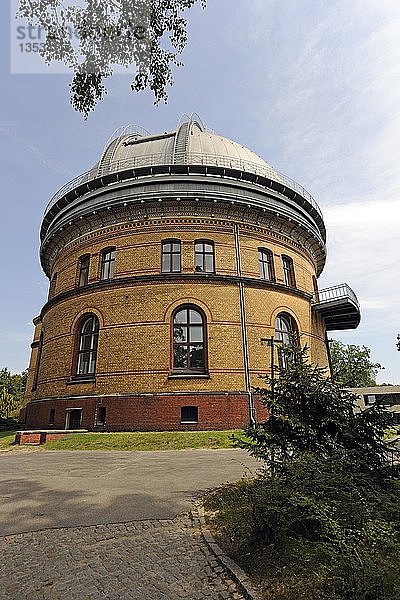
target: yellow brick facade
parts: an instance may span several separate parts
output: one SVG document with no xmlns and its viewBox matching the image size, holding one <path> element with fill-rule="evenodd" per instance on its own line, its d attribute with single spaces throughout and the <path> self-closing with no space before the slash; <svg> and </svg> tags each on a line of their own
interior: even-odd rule
<svg viewBox="0 0 400 600">
<path fill-rule="evenodd" d="M 66 248 L 55 261 L 52 276 L 57 272 L 57 285 L 52 302 L 44 311 L 41 325 L 44 336 L 37 387 L 29 396 L 33 399 L 83 395 L 205 391 L 222 392 L 228 390 L 245 391 L 245 385 L 239 291 L 236 281 L 220 281 L 217 276 L 236 275 L 235 241 L 232 223 L 217 227 L 200 223 L 195 227 L 177 227 L 172 233 L 170 224 L 144 228 L 132 227 L 130 231 L 116 232 L 98 232 Z M 274 335 L 275 318 L 281 312 L 289 313 L 296 321 L 302 345 L 307 344 L 311 349 L 311 359 L 327 367 L 323 323 L 311 315 L 312 276 L 316 274 L 311 259 L 301 250 L 260 229 L 255 232 L 244 227 L 240 229 L 239 241 L 242 275 L 252 280 L 255 285 L 245 285 L 244 293 L 251 385 L 260 385 L 259 376 L 270 371 L 270 351 L 262 341 Z M 207 338 L 208 378 L 190 378 L 178 380 L 172 377 L 171 336 L 171 317 L 174 309 L 183 304 L 195 304 L 204 311 L 207 321 Z M 100 324 L 99 343 L 95 382 L 85 383 L 70 382 L 74 369 L 74 352 L 77 336 L 76 323 L 85 312 L 97 314 Z M 182 278 L 171 281 L 166 273 L 164 280 L 140 281 L 137 276 L 161 275 L 161 241 L 173 238 L 182 242 Z M 215 275 L 185 281 L 185 275 L 194 275 L 194 242 L 199 239 L 213 240 L 215 252 Z M 115 246 L 115 276 L 101 289 L 92 287 L 99 281 L 101 251 Z M 276 280 L 280 287 L 260 281 L 258 253 L 260 247 L 273 251 Z M 283 286 L 282 253 L 293 258 L 297 290 L 291 290 Z M 77 288 L 79 257 L 90 253 L 89 285 L 83 290 Z M 38 348 L 32 354 L 30 377 L 32 382 Z M 118 285 L 122 278 L 126 284 Z"/>
<path fill-rule="evenodd" d="M 176 131 L 153 135 L 124 130 L 111 139 L 100 160 L 89 172 L 67 184 L 55 195 L 46 209 L 41 228 L 41 264 L 51 283 L 48 300 L 37 319 L 29 372 L 25 414 L 27 426 L 82 426 L 89 429 L 208 429 L 236 427 L 268 415 L 252 391 L 261 384 L 259 376 L 271 373 L 271 339 L 277 336 L 275 327 L 279 315 L 298 334 L 299 344 L 309 346 L 310 361 L 327 368 L 326 326 L 355 324 L 358 317 L 356 303 L 338 301 L 331 310 L 330 296 L 325 304 L 318 301 L 316 283 L 326 261 L 325 226 L 317 203 L 305 189 L 281 174 L 244 146 L 206 130 L 196 116 L 179 124 Z M 163 272 L 162 247 L 168 240 L 179 244 L 180 265 Z M 173 325 L 178 309 L 185 318 L 203 319 L 203 329 L 197 324 Z M 102 265 L 106 250 L 113 266 L 113 276 L 103 279 Z M 264 275 L 260 272 L 260 250 L 265 250 Z M 87 275 L 81 268 L 84 255 L 90 257 Z M 196 244 L 203 243 L 204 256 L 196 255 Z M 278 363 L 278 352 L 275 346 L 274 363 Z M 268 260 L 273 262 L 273 271 L 269 272 Z"/>
</svg>

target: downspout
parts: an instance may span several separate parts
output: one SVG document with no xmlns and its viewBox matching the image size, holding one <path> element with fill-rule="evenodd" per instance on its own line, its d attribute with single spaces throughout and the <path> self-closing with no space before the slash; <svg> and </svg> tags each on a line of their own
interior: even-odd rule
<svg viewBox="0 0 400 600">
<path fill-rule="evenodd" d="M 241 272 L 241 266 L 239 242 L 238 224 L 234 224 L 235 249 L 236 261 L 236 269 L 239 280 L 238 286 L 239 286 L 240 313 L 241 317 L 241 325 L 242 341 L 244 365 L 245 382 L 246 392 L 248 397 L 249 417 L 250 425 L 255 426 L 256 423 L 255 418 L 255 411 L 252 393 L 250 383 L 249 365 L 248 344 L 247 339 L 246 316 L 245 309 L 244 286 L 243 282 L 241 280 L 242 273 Z"/>
<path fill-rule="evenodd" d="M 332 362 L 331 352 L 330 351 L 330 346 L 328 336 L 326 330 L 325 333 L 325 342 L 328 360 L 328 364 L 332 381 L 336 380 L 335 379 Z"/>
</svg>

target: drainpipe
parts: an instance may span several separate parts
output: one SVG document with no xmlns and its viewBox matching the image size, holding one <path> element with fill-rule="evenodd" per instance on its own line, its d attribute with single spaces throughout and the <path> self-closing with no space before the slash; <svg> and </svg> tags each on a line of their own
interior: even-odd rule
<svg viewBox="0 0 400 600">
<path fill-rule="evenodd" d="M 238 225 L 234 223 L 235 248 L 237 277 L 239 278 L 239 293 L 240 305 L 241 323 L 242 341 L 244 365 L 245 381 L 246 392 L 248 397 L 249 417 L 250 425 L 254 426 L 256 425 L 255 416 L 255 411 L 252 393 L 250 383 L 249 365 L 248 344 L 247 339 L 246 316 L 245 309 L 244 286 L 243 282 L 241 280 L 241 267 L 239 243 Z"/>
<path fill-rule="evenodd" d="M 328 360 L 328 364 L 332 381 L 334 381 L 335 380 L 333 368 L 331 355 L 329 341 L 328 336 L 326 331 L 325 333 L 325 342 Z"/>
</svg>

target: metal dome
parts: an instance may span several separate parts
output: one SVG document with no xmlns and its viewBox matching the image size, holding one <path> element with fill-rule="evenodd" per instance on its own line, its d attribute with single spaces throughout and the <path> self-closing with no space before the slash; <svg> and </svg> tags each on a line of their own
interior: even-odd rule
<svg viewBox="0 0 400 600">
<path fill-rule="evenodd" d="M 81 228 L 99 211 L 123 206 L 165 201 L 179 203 L 181 197 L 198 202 L 200 198 L 205 202 L 227 207 L 240 206 L 246 211 L 253 210 L 255 221 L 275 218 L 282 219 L 281 227 L 301 231 L 310 238 L 318 265 L 318 273 L 322 270 L 326 255 L 325 243 L 326 232 L 320 208 L 309 192 L 297 182 L 277 171 L 251 150 L 206 128 L 197 114 L 181 117 L 176 130 L 153 135 L 138 126 L 128 126 L 117 129 L 106 144 L 99 161 L 94 167 L 65 184 L 53 197 L 45 210 L 41 228 L 41 257 L 45 271 L 49 271 L 50 259 L 46 249 L 50 246 L 56 247 L 58 238 L 65 236 L 65 231 L 75 223 L 79 223 Z"/>
<path fill-rule="evenodd" d="M 91 176 L 104 176 L 128 168 L 133 168 L 152 165 L 201 164 L 226 168 L 238 168 L 247 172 L 274 178 L 281 182 L 281 176 L 264 160 L 251 150 L 232 140 L 226 138 L 206 129 L 197 115 L 185 116 L 180 121 L 176 130 L 153 135 L 135 126 L 117 129 L 107 143 L 99 163 L 90 172 Z"/>
</svg>

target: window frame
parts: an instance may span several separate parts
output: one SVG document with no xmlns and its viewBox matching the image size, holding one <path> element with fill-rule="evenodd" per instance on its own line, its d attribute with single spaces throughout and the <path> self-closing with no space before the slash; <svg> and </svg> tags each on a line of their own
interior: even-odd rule
<svg viewBox="0 0 400 600">
<path fill-rule="evenodd" d="M 200 376 L 208 375 L 208 358 L 207 335 L 207 320 L 204 311 L 196 305 L 192 304 L 184 304 L 177 307 L 173 312 L 171 318 L 170 347 L 170 357 L 171 371 L 172 375 L 177 375 Z M 178 346 L 182 346 L 186 347 L 187 364 L 190 365 L 190 347 L 202 342 L 195 342 L 191 343 L 190 336 L 190 328 L 198 326 L 200 325 L 196 323 L 194 324 L 190 322 L 190 310 L 197 312 L 200 316 L 202 320 L 201 324 L 203 341 L 202 340 L 203 350 L 203 367 L 193 367 L 189 366 L 185 367 L 175 367 L 175 348 Z M 184 325 L 188 329 L 187 342 L 176 342 L 174 338 L 175 330 L 175 318 L 177 314 L 183 310 L 187 310 L 187 321 Z"/>
<path fill-rule="evenodd" d="M 275 282 L 275 272 L 274 263 L 273 252 L 267 248 L 263 247 L 258 247 L 258 257 L 260 280 Z M 265 277 L 265 273 L 267 269 L 269 273 L 269 277 Z"/>
<path fill-rule="evenodd" d="M 37 353 L 34 374 L 32 383 L 31 392 L 32 392 L 36 391 L 38 386 L 39 372 L 42 355 L 44 339 L 44 336 L 43 329 L 40 334 L 37 349 Z"/>
<path fill-rule="evenodd" d="M 213 274 L 216 272 L 215 267 L 215 245 L 213 240 L 205 239 L 196 239 L 194 242 L 194 267 L 195 273 L 209 274 Z M 212 256 L 212 270 L 206 270 L 205 268 L 207 260 L 206 259 L 207 256 Z M 202 257 L 202 266 L 196 264 L 198 256 Z M 205 248 L 206 245 L 210 245 L 213 249 L 211 251 L 207 251 Z M 195 246 L 202 244 L 202 250 L 198 251 Z"/>
<path fill-rule="evenodd" d="M 162 240 L 161 245 L 161 273 L 181 273 L 182 269 L 182 244 L 180 239 L 171 238 L 171 239 Z M 174 271 L 173 267 L 173 257 L 179 255 L 179 269 Z M 169 269 L 164 269 L 164 256 L 169 257 L 170 267 Z M 171 248 L 169 251 L 165 251 L 164 248 L 167 244 L 171 244 Z M 179 245 L 179 251 L 174 251 L 173 245 Z"/>
<path fill-rule="evenodd" d="M 85 313 L 78 321 L 75 332 L 74 358 L 73 365 L 73 374 L 72 379 L 82 381 L 88 380 L 93 381 L 96 375 L 100 328 L 100 321 L 96 314 L 92 313 Z M 92 370 L 88 370 L 85 372 L 79 372 L 80 362 L 80 357 L 85 354 L 89 354 L 88 365 L 94 364 Z M 90 335 L 91 337 L 95 336 L 94 345 L 92 339 L 90 342 L 90 349 L 81 348 L 81 341 L 84 335 Z M 90 319 L 94 319 L 94 322 L 97 327 L 97 331 L 92 326 L 92 330 L 88 333 L 83 334 L 83 329 Z M 94 361 L 92 356 L 94 353 Z"/>
<path fill-rule="evenodd" d="M 289 313 L 285 312 L 281 312 L 276 315 L 274 322 L 274 340 L 277 345 L 278 361 L 279 366 L 281 369 L 287 367 L 288 361 L 288 356 L 283 353 L 283 349 L 291 345 L 299 345 L 299 331 L 296 319 Z M 277 329 L 277 323 L 278 319 L 282 319 L 288 323 L 288 331 L 282 328 Z M 278 333 L 282 336 L 288 336 L 288 341 L 286 342 L 282 339 L 278 339 Z"/>
<path fill-rule="evenodd" d="M 55 272 L 52 276 L 50 281 L 48 297 L 48 300 L 51 300 L 56 294 L 57 285 L 58 279 L 58 272 Z"/>
<path fill-rule="evenodd" d="M 49 427 L 53 427 L 55 426 L 56 408 L 52 407 L 49 412 L 48 425 Z"/>
<path fill-rule="evenodd" d="M 184 425 L 192 425 L 196 424 L 196 426 L 199 422 L 199 410 L 198 406 L 195 406 L 192 405 L 188 406 L 184 406 L 180 407 L 180 423 Z M 184 418 L 183 412 L 186 409 L 194 410 L 196 415 L 195 419 Z"/>
<path fill-rule="evenodd" d="M 293 259 L 287 255 L 282 255 L 282 260 L 283 276 L 284 284 L 289 287 L 296 288 L 296 282 Z"/>
<path fill-rule="evenodd" d="M 107 407 L 103 405 L 101 406 L 99 406 L 97 410 L 96 421 L 96 425 L 100 426 L 104 426 L 106 424 L 107 414 Z M 103 415 L 104 412 L 104 418 L 102 419 L 100 419 L 100 411 Z"/>
<path fill-rule="evenodd" d="M 115 245 L 110 247 L 105 248 L 101 251 L 100 270 L 100 281 L 108 281 L 115 278 L 116 249 Z M 106 258 L 109 253 L 111 256 L 110 258 Z M 107 271 L 107 277 L 105 275 Z"/>
<path fill-rule="evenodd" d="M 90 262 L 91 254 L 85 254 L 80 256 L 78 260 L 77 286 L 78 287 L 84 287 L 88 285 L 89 281 L 89 276 Z M 81 281 L 84 276 L 84 282 Z"/>
</svg>

